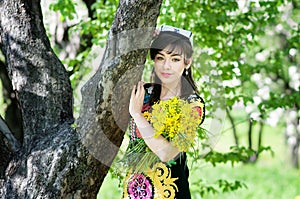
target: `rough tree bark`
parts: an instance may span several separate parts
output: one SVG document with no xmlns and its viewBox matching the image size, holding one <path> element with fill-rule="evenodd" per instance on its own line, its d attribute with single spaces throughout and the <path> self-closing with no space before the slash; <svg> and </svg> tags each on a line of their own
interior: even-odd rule
<svg viewBox="0 0 300 199">
<path fill-rule="evenodd" d="M 14 91 L 6 69 L 6 64 L 0 60 L 0 80 L 2 84 L 2 92 L 4 100 L 3 99 L 4 102 L 7 106 L 4 111 L 5 111 L 5 119 L 8 126 L 11 130 L 14 135 L 17 139 L 18 141 L 22 143 L 23 141 L 22 121 L 20 111 L 16 97 L 16 95 Z M 0 50 L 2 45 L 1 44 L 1 39 L 0 42 Z"/>
<path fill-rule="evenodd" d="M 120 1 L 109 37 L 104 58 L 97 73 L 86 85 L 83 90 L 84 99 L 81 109 L 81 114 L 77 130 L 71 127 L 73 122 L 72 103 L 72 91 L 67 73 L 60 61 L 53 52 L 43 26 L 40 0 L 0 0 L 0 30 L 3 54 L 5 55 L 7 69 L 21 109 L 24 137 L 21 145 L 6 125 L 3 119 L 0 120 L 0 151 L 1 163 L 0 168 L 3 175 L 0 180 L 0 194 L 3 199 L 8 199 L 20 198 L 24 199 L 41 198 L 95 198 L 116 152 L 122 141 L 128 115 L 127 111 L 129 90 L 132 89 L 125 82 L 132 84 L 140 78 L 146 55 L 146 49 L 149 44 L 152 33 L 145 27 L 155 27 L 161 4 L 161 0 Z M 131 29 L 142 28 L 135 34 L 129 34 Z M 126 71 L 133 69 L 137 73 L 126 73 Z M 114 95 L 118 92 L 122 95 Z"/>
</svg>

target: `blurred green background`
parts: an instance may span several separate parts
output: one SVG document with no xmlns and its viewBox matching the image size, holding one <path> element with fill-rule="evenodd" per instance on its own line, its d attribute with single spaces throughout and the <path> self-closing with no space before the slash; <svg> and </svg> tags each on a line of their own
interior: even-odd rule
<svg viewBox="0 0 300 199">
<path fill-rule="evenodd" d="M 204 161 L 199 161 L 196 165 L 190 166 L 190 181 L 192 197 L 194 199 L 198 199 L 202 198 L 209 199 L 252 199 L 256 198 L 263 199 L 300 199 L 300 170 L 294 169 L 290 162 L 290 158 L 288 147 L 283 137 L 284 125 L 280 123 L 273 127 L 269 125 L 265 127 L 265 133 L 263 141 L 263 146 L 271 146 L 273 153 L 267 151 L 263 152 L 256 163 L 239 163 L 233 166 L 230 164 L 221 164 L 215 167 Z M 210 193 L 204 197 L 200 197 L 198 189 L 200 188 L 192 184 L 200 179 L 208 184 L 212 184 L 220 178 L 232 181 L 238 180 L 246 184 L 247 188 L 242 188 L 236 191 L 225 193 L 220 192 L 215 194 Z M 122 188 L 118 186 L 120 181 L 109 174 L 106 178 L 100 190 L 97 199 L 119 199 L 122 195 Z M 229 150 L 229 147 L 233 145 L 234 141 L 230 122 L 227 119 L 223 127 L 223 132 L 215 138 L 217 139 L 214 149 L 225 152 Z M 241 137 L 241 141 L 245 144 L 247 143 L 247 132 L 248 126 L 246 122 L 241 122 L 237 130 Z M 236 109 L 234 112 L 234 117 L 240 121 L 245 121 L 246 115 L 243 109 Z M 258 128 L 257 124 L 254 128 Z"/>
<path fill-rule="evenodd" d="M 208 112 L 206 121 L 207 125 L 214 116 L 216 108 L 221 107 L 226 114 L 226 120 L 215 140 L 214 150 L 224 153 L 230 152 L 230 146 L 246 147 L 258 152 L 261 147 L 271 147 L 273 154 L 269 151 L 263 151 L 259 156 L 245 162 L 236 163 L 232 168 L 230 163 L 213 165 L 201 159 L 190 168 L 190 182 L 193 199 L 201 198 L 200 193 L 201 187 L 193 184 L 201 180 L 205 186 L 211 186 L 212 190 L 219 190 L 213 195 L 211 191 L 202 198 L 213 199 L 217 198 L 244 199 L 300 199 L 300 189 L 299 151 L 300 129 L 300 24 L 300 0 L 283 0 L 261 1 L 239 0 L 235 1 L 221 0 L 216 1 L 202 0 L 163 0 L 160 15 L 157 22 L 158 26 L 166 24 L 186 29 L 192 30 L 195 54 L 193 58 L 194 76 L 200 91 L 201 96 L 205 99 Z M 42 0 L 45 27 L 54 50 L 69 72 L 74 94 L 74 116 L 78 116 L 81 101 L 80 88 L 95 72 L 100 64 L 108 32 L 114 17 L 119 1 L 113 0 L 98 0 L 90 1 L 72 0 L 68 1 L 58 0 Z M 119 181 L 109 173 L 104 182 L 98 194 L 98 199 L 121 199 L 122 189 L 118 187 Z M 220 179 L 225 179 L 231 182 L 239 181 L 247 186 L 234 191 L 223 193 L 215 183 Z M 7 107 L 11 106 L 10 91 L 0 83 L 0 113 L 4 118 Z M 148 76 L 152 69 L 151 63 L 146 62 L 144 80 L 149 81 Z M 0 53 L 0 61 L 5 65 L 4 57 Z M 12 122 L 16 118 L 10 118 Z M 122 147 L 126 147 L 125 141 Z"/>
</svg>

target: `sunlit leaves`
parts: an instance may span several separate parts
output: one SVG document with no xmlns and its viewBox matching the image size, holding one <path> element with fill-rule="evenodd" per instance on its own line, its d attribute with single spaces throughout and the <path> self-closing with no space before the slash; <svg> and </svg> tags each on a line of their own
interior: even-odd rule
<svg viewBox="0 0 300 199">
<path fill-rule="evenodd" d="M 272 155 L 273 153 L 273 152 L 270 147 L 262 147 L 257 151 L 244 147 L 231 146 L 229 152 L 222 152 L 212 151 L 203 157 L 204 160 L 210 163 L 214 166 L 218 165 L 216 164 L 224 163 L 222 164 L 230 163 L 233 167 L 234 165 L 235 164 L 241 162 L 247 162 L 248 159 L 252 157 L 251 156 L 259 154 L 257 153 L 261 153 L 264 151 L 269 151 Z"/>
<path fill-rule="evenodd" d="M 56 11 L 60 11 L 61 15 L 60 19 L 62 20 L 60 21 L 65 21 L 67 19 L 73 20 L 76 15 L 76 12 L 75 7 L 76 3 L 72 0 L 59 0 L 55 3 L 50 4 L 50 10 Z"/>
<path fill-rule="evenodd" d="M 236 101 L 243 101 L 247 102 L 249 97 L 247 94 L 253 94 L 255 90 L 251 91 L 250 89 L 255 89 L 255 86 L 247 90 L 243 88 L 245 82 L 250 81 L 250 74 L 258 71 L 256 67 L 244 61 L 245 53 L 252 49 L 257 43 L 259 36 L 265 34 L 266 27 L 273 23 L 278 16 L 278 8 L 283 2 L 270 2 L 268 1 L 256 3 L 251 2 L 242 6 L 235 1 L 215 1 L 203 0 L 197 1 L 189 0 L 184 2 L 178 1 L 165 1 L 162 7 L 161 14 L 159 18 L 159 24 L 168 24 L 190 30 L 192 31 L 194 36 L 193 41 L 195 49 L 193 64 L 195 69 L 196 80 L 201 82 L 201 78 L 205 79 L 201 85 L 202 94 L 206 95 L 208 109 L 213 109 L 210 105 L 210 99 L 211 91 L 214 90 L 218 93 L 223 93 L 227 99 L 226 105 L 232 106 Z M 242 84 L 238 84 L 231 86 L 220 86 L 225 80 L 233 81 L 240 78 Z M 197 49 L 201 49 L 201 53 L 205 53 L 209 57 L 204 61 Z M 233 96 L 240 92 L 245 93 L 238 96 Z M 211 71 L 217 70 L 217 76 Z M 240 74 L 235 72 L 239 68 Z"/>
<path fill-rule="evenodd" d="M 93 12 L 93 17 L 78 24 L 75 28 L 80 31 L 81 36 L 82 35 L 87 35 L 89 34 L 93 37 L 91 37 L 91 41 L 93 44 L 98 45 L 104 46 L 105 41 L 107 37 L 107 35 L 115 15 L 114 15 L 117 9 L 118 3 L 119 2 L 115 0 L 111 0 L 101 1 L 99 0 L 94 3 L 91 7 L 91 8 Z"/>
</svg>

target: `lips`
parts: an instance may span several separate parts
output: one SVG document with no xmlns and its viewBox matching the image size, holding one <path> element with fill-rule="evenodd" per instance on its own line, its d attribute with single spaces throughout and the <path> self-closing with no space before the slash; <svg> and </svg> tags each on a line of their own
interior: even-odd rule
<svg viewBox="0 0 300 199">
<path fill-rule="evenodd" d="M 164 77 L 169 77 L 173 74 L 170 73 L 167 73 L 163 72 L 160 74 Z"/>
</svg>

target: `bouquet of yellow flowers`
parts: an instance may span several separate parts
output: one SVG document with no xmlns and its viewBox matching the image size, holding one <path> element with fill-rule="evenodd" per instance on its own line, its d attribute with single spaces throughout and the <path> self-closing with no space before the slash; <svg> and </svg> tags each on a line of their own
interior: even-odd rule
<svg viewBox="0 0 300 199">
<path fill-rule="evenodd" d="M 189 103 L 187 100 L 179 99 L 177 96 L 168 100 L 160 101 L 152 106 L 151 112 L 147 111 L 143 113 L 144 117 L 152 124 L 155 131 L 154 137 L 161 135 L 171 142 L 172 145 L 177 147 L 179 151 L 183 152 L 187 152 L 190 148 L 194 146 L 195 138 L 197 137 L 198 133 L 197 129 L 202 121 L 204 104 L 201 101 L 192 99 Z"/>
<path fill-rule="evenodd" d="M 154 129 L 155 133 L 154 137 L 163 136 L 182 152 L 191 152 L 192 156 L 197 156 L 197 148 L 195 145 L 199 140 L 204 141 L 207 137 L 206 131 L 202 128 L 200 126 L 204 118 L 204 103 L 198 98 L 194 98 L 182 99 L 176 97 L 163 101 L 159 101 L 143 112 L 143 116 L 151 123 Z M 137 137 L 129 142 L 129 145 L 122 159 L 117 162 L 117 168 L 130 168 L 134 172 L 143 172 L 153 165 L 154 163 L 159 162 L 159 158 L 147 146 L 143 138 Z M 168 164 L 172 164 L 172 160 L 166 163 Z M 191 149 L 196 149 L 196 150 L 189 150 Z M 133 130 L 135 130 L 134 126 Z"/>
</svg>

